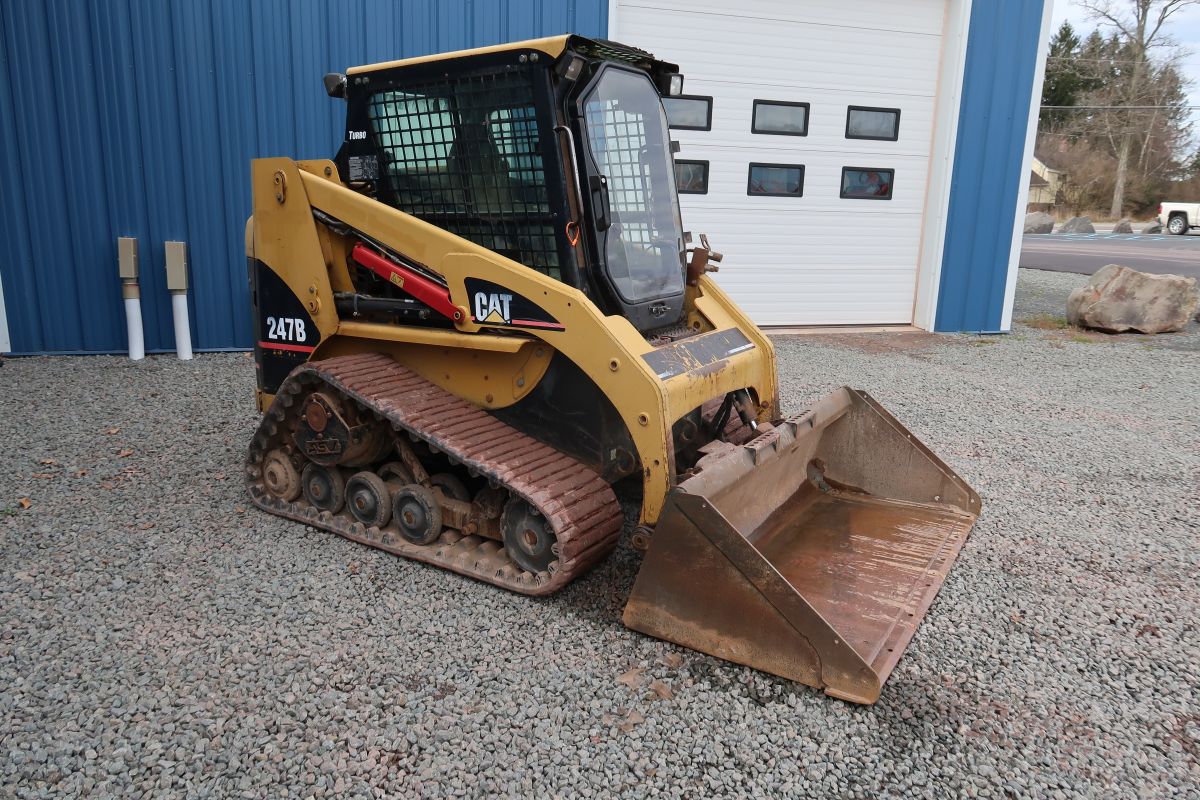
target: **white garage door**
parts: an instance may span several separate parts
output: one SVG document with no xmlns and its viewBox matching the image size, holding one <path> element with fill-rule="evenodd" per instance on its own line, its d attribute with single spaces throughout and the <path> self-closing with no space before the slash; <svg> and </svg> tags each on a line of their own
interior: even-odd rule
<svg viewBox="0 0 1200 800">
<path fill-rule="evenodd" d="M 684 181 L 707 192 L 681 195 L 685 230 L 708 233 L 713 247 L 727 255 L 717 279 L 760 325 L 905 324 L 912 321 L 946 0 L 810 0 L 799 4 L 754 0 L 617 0 L 613 8 L 612 37 L 678 64 L 686 77 L 684 95 L 712 97 L 710 130 L 673 130 L 680 147 L 678 162 L 707 162 L 707 187 L 702 184 L 703 163 L 685 167 Z"/>
</svg>

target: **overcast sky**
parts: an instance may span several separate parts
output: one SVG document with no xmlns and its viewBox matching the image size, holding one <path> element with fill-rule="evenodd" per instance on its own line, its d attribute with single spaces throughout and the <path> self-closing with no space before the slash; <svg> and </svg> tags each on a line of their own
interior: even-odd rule
<svg viewBox="0 0 1200 800">
<path fill-rule="evenodd" d="M 1180 60 L 1180 67 L 1184 77 L 1191 80 L 1189 105 L 1200 106 L 1200 5 L 1185 8 L 1171 17 L 1164 28 L 1185 53 Z M 1069 21 L 1082 39 L 1100 24 L 1096 21 L 1088 18 L 1088 14 L 1073 0 L 1054 0 L 1051 36 L 1064 20 Z M 1200 134 L 1200 110 L 1193 110 L 1192 119 Z M 1102 30 L 1106 32 L 1113 30 L 1110 26 Z"/>
</svg>

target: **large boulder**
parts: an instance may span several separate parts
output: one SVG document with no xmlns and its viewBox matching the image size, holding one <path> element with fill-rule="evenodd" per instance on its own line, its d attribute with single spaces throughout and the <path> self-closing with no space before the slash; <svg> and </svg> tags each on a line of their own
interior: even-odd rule
<svg viewBox="0 0 1200 800">
<path fill-rule="evenodd" d="M 1142 231 L 1143 234 L 1157 234 L 1162 233 L 1162 225 L 1156 221 L 1145 227 Z"/>
<path fill-rule="evenodd" d="M 1134 232 L 1129 218 L 1123 218 L 1114 225 L 1112 232 L 1118 234 L 1130 234 Z"/>
<path fill-rule="evenodd" d="M 1065 233 L 1086 234 L 1095 233 L 1095 229 L 1092 222 L 1088 216 L 1077 216 L 1066 221 L 1059 229 L 1059 233 Z"/>
<path fill-rule="evenodd" d="M 1067 319 L 1074 325 L 1112 333 L 1132 331 L 1150 334 L 1182 330 L 1200 304 L 1200 290 L 1195 279 L 1174 275 L 1157 275 L 1140 272 L 1121 265 L 1110 264 L 1095 272 L 1085 285 L 1073 291 L 1067 300 Z"/>
<path fill-rule="evenodd" d="M 1047 234 L 1052 232 L 1054 221 L 1053 217 L 1047 213 L 1043 212 L 1035 212 L 1027 214 L 1025 220 L 1023 233 L 1028 234 Z"/>
</svg>

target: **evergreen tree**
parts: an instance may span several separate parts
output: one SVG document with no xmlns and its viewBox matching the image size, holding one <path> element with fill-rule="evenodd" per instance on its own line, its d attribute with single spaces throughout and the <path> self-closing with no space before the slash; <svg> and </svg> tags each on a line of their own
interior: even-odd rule
<svg viewBox="0 0 1200 800">
<path fill-rule="evenodd" d="M 1041 101 L 1043 108 L 1040 118 L 1040 127 L 1044 130 L 1059 130 L 1071 117 L 1071 112 L 1060 107 L 1073 107 L 1087 88 L 1087 81 L 1078 61 L 1082 42 L 1069 22 L 1064 21 L 1050 42 L 1048 53 Z"/>
</svg>

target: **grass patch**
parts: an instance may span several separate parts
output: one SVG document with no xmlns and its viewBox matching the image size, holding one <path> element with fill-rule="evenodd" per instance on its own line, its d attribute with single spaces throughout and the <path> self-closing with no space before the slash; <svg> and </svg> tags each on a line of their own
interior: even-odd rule
<svg viewBox="0 0 1200 800">
<path fill-rule="evenodd" d="M 1088 344 L 1096 343 L 1103 340 L 1094 335 L 1081 332 L 1071 333 L 1067 340 L 1075 343 Z"/>
<path fill-rule="evenodd" d="M 1045 330 L 1064 330 L 1072 327 L 1065 316 L 1056 315 L 1043 313 L 1031 316 L 1020 320 L 1022 324 L 1033 328 Z"/>
</svg>

